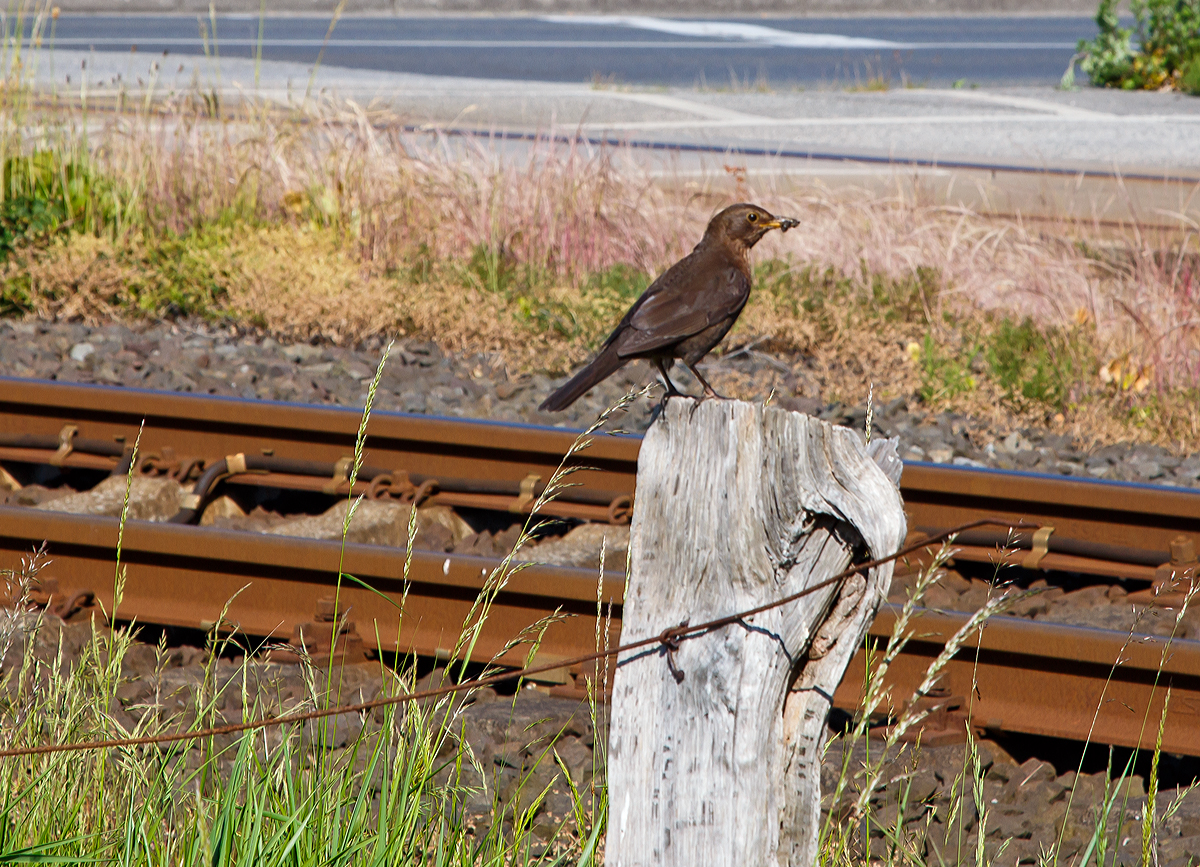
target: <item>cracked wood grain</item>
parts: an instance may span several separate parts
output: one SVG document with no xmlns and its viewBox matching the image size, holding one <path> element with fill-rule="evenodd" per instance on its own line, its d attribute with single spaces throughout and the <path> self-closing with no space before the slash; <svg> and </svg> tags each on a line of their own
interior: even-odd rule
<svg viewBox="0 0 1200 867">
<path fill-rule="evenodd" d="M 683 681 L 671 676 L 663 647 L 621 657 L 614 684 L 608 762 L 610 807 L 605 861 L 611 867 L 730 865 L 813 865 L 816 856 L 821 746 L 832 696 L 890 585 L 892 566 L 888 564 L 777 609 L 682 643 L 674 657 Z M 639 459 L 637 503 L 631 530 L 631 572 L 623 609 L 622 643 L 650 636 L 685 620 L 698 622 L 758 606 L 822 581 L 855 562 L 891 554 L 901 546 L 907 526 L 897 486 L 900 468 L 893 440 L 865 445 L 857 433 L 801 414 L 745 402 L 672 399 L 646 435 Z"/>
</svg>

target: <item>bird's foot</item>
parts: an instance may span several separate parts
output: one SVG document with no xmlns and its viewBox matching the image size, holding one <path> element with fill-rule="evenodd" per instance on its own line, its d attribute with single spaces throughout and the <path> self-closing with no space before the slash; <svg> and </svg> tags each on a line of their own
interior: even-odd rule
<svg viewBox="0 0 1200 867">
<path fill-rule="evenodd" d="M 673 397 L 688 397 L 688 395 L 678 390 L 670 380 L 666 379 L 664 391 L 659 403 L 665 404 L 667 400 Z"/>
<path fill-rule="evenodd" d="M 728 399 L 716 392 L 716 391 L 694 365 L 686 364 L 688 368 L 703 387 L 704 391 L 704 398 L 710 398 L 722 400 Z"/>
<path fill-rule="evenodd" d="M 698 402 L 702 401 L 705 397 L 700 397 L 682 392 L 676 391 L 675 392 L 665 393 L 657 404 L 658 408 L 665 408 L 669 400 L 673 398 L 678 398 Z"/>
<path fill-rule="evenodd" d="M 672 398 L 678 398 L 691 401 L 697 404 L 708 398 L 708 394 L 699 396 L 676 390 L 677 391 L 665 393 L 656 405 L 656 413 L 666 408 L 668 401 Z"/>
</svg>

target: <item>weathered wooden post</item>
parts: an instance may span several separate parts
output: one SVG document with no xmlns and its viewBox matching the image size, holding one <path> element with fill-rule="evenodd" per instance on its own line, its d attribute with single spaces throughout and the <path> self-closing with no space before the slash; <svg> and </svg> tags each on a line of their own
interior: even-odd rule
<svg viewBox="0 0 1200 867">
<path fill-rule="evenodd" d="M 781 865 L 813 867 L 817 850 L 821 744 L 833 694 L 891 583 L 890 563 L 739 623 L 681 643 L 673 658 L 681 680 L 671 673 L 664 647 L 623 655 L 615 675 L 608 756 L 609 812 L 606 853 L 607 867 L 753 867 Z M 897 486 L 900 467 L 893 442 L 874 442 L 868 450 L 856 432 L 789 411 L 736 401 L 672 399 L 646 435 L 639 458 L 637 501 L 631 532 L 631 572 L 623 610 L 622 643 L 652 636 L 686 620 L 695 624 L 764 604 L 830 578 L 852 563 L 895 553 L 905 537 L 906 522 Z"/>
</svg>

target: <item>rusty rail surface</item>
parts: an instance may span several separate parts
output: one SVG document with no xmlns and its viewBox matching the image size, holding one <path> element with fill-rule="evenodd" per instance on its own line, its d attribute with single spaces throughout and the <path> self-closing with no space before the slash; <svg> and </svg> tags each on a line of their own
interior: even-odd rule
<svg viewBox="0 0 1200 867">
<path fill-rule="evenodd" d="M 326 598 L 338 593 L 340 610 L 348 612 L 366 647 L 444 658 L 451 652 L 496 561 L 477 557 L 414 551 L 407 589 L 404 580 L 405 551 L 381 546 L 350 544 L 336 542 L 130 520 L 124 530 L 121 562 L 127 577 L 118 619 L 209 630 L 228 602 L 227 629 L 286 643 L 296 627 L 312 622 Z M 547 630 L 537 657 L 542 662 L 579 655 L 579 647 L 594 648 L 597 597 L 620 604 L 624 574 L 609 575 L 600 587 L 596 570 L 531 566 L 514 573 L 496 599 L 476 645 L 475 659 L 523 665 L 527 646 L 503 653 L 509 639 L 557 611 L 565 617 Z M 51 562 L 39 577 L 52 579 L 56 594 L 66 598 L 82 591 L 92 591 L 105 610 L 112 613 L 118 519 L 0 506 L 0 565 L 9 568 L 30 550 L 30 540 L 46 540 Z M 546 679 L 566 684 L 567 671 Z M 358 580 L 336 581 L 340 569 Z M 401 598 L 406 612 L 401 625 Z"/>
<path fill-rule="evenodd" d="M 940 733 L 961 739 L 962 723 L 969 716 L 971 726 L 980 732 L 1001 731 L 1074 739 L 1121 746 L 1153 748 L 1168 686 L 1172 689 L 1161 746 L 1165 752 L 1200 756 L 1200 641 L 1129 635 L 1102 629 L 1034 621 L 1003 615 L 992 618 L 976 639 L 969 640 L 944 670 L 932 695 L 917 699 L 942 708 L 942 726 L 922 738 L 922 743 L 936 743 Z M 895 700 L 914 695 L 932 662 L 970 615 L 952 612 L 923 611 L 913 624 L 913 638 L 889 670 L 886 679 Z M 863 687 L 867 654 L 859 653 L 835 695 L 835 706 L 849 710 L 857 708 Z M 898 606 L 885 605 L 869 630 L 868 643 L 881 653 L 898 617 Z"/>
<path fill-rule="evenodd" d="M 0 460 L 54 464 L 61 467 L 119 471 L 144 418 L 141 453 L 148 466 L 185 480 L 202 477 L 207 468 L 219 469 L 226 482 L 345 495 L 362 410 L 15 379 L 0 377 Z M 367 461 L 354 493 L 420 496 L 427 503 L 525 512 L 547 483 L 578 434 L 526 425 L 473 422 L 379 411 L 371 416 Z M 602 435 L 572 463 L 584 469 L 571 476 L 571 486 L 548 513 L 591 520 L 629 520 L 640 437 Z M 218 463 L 238 456 L 236 469 Z"/>
<path fill-rule="evenodd" d="M 119 618 L 207 630 L 229 599 L 228 625 L 247 634 L 287 641 L 298 628 L 312 627 L 336 588 L 339 567 L 373 589 L 345 580 L 339 591 L 364 647 L 442 657 L 451 652 L 496 561 L 463 555 L 414 552 L 402 623 L 398 605 L 404 591 L 403 550 L 363 545 L 341 543 L 133 520 L 126 527 L 122 560 L 128 575 Z M 144 417 L 142 471 L 166 471 L 191 481 L 209 472 L 226 482 L 342 494 L 347 493 L 346 460 L 352 453 L 361 415 L 358 410 L 206 397 L 0 378 L 0 461 L 41 463 L 113 472 L 128 466 L 129 449 Z M 1167 683 L 1173 690 L 1163 748 L 1200 756 L 1200 642 L 1176 641 L 1163 663 L 1160 638 L 1130 643 L 1119 633 L 1000 617 L 985 628 L 978 649 L 967 648 L 950 664 L 936 692 L 920 700 L 935 703 L 952 730 L 968 706 L 975 727 L 1080 739 L 1095 725 L 1093 740 L 1125 746 L 1152 745 Z M 1200 536 L 1200 493 L 1151 486 L 1067 480 L 1029 474 L 908 463 L 901 484 L 911 527 L 931 531 L 991 515 L 1042 524 L 1043 532 L 1016 538 L 1017 562 L 1031 568 L 1151 580 L 1185 556 L 1177 540 Z M 577 437 L 573 431 L 376 412 L 368 429 L 367 472 L 355 491 L 375 495 L 406 488 L 414 499 L 521 513 Z M 618 641 L 623 575 L 612 571 L 600 585 L 595 570 L 532 566 L 513 575 L 499 594 L 478 640 L 474 659 L 524 664 L 525 648 L 506 649 L 512 637 L 556 612 L 562 617 L 547 628 L 537 658 L 542 662 L 568 658 L 595 647 L 597 598 L 613 605 L 608 642 Z M 53 562 L 44 573 L 64 599 L 89 590 L 111 612 L 118 520 L 0 506 L 0 567 L 12 567 L 34 545 L 46 540 Z M 640 438 L 599 436 L 575 463 L 586 468 L 571 479 L 583 483 L 560 515 L 592 520 L 628 520 Z M 894 696 L 912 695 L 927 667 L 966 616 L 931 612 L 921 618 L 915 637 L 889 674 Z M 996 559 L 997 537 L 980 534 L 963 538 L 956 559 Z M 864 656 L 860 655 L 834 699 L 838 707 L 857 708 Z M 876 642 L 889 635 L 895 614 L 885 608 L 870 632 Z M 575 672 L 563 670 L 544 678 L 564 692 L 576 691 Z"/>
<path fill-rule="evenodd" d="M 495 562 L 480 558 L 415 552 L 402 621 L 397 601 L 404 592 L 402 554 L 377 546 L 347 544 L 343 562 L 340 543 L 134 521 L 126 524 L 122 560 L 128 571 L 120 619 L 206 629 L 230 599 L 227 624 L 245 633 L 286 641 L 295 626 L 312 620 L 323 599 L 335 592 L 339 565 L 379 594 L 347 580 L 339 596 L 367 647 L 445 658 L 450 653 Z M 926 744 L 943 735 L 961 738 L 968 715 L 974 728 L 1069 738 L 1126 746 L 1153 747 L 1166 686 L 1173 689 L 1162 747 L 1169 752 L 1200 756 L 1200 642 L 1176 639 L 1164 655 L 1162 638 L 1140 636 L 1132 641 L 1122 633 L 1000 616 L 990 621 L 977 641 L 970 641 L 947 666 L 935 692 L 923 699 L 941 706 L 939 728 L 923 737 Z M 624 575 L 607 575 L 602 585 L 592 570 L 536 566 L 519 571 L 498 594 L 475 649 L 475 658 L 523 666 L 528 647 L 505 650 L 512 636 L 557 611 L 563 618 L 547 627 L 536 660 L 540 664 L 579 655 L 596 646 L 597 597 L 612 603 L 607 642 L 618 643 Z M 66 594 L 88 587 L 111 612 L 117 520 L 0 506 L 0 556 L 11 562 L 28 549 L 29 539 L 46 539 L 54 561 L 46 569 Z M 896 699 L 913 695 L 929 667 L 968 614 L 925 611 L 913 624 L 913 638 L 891 668 L 886 681 Z M 859 707 L 867 655 L 860 653 L 834 697 L 834 706 L 851 711 Z M 876 651 L 888 640 L 896 620 L 895 606 L 885 606 L 868 633 Z M 582 671 L 561 670 L 538 677 L 565 694 L 579 694 Z"/>
<path fill-rule="evenodd" d="M 0 460 L 46 462 L 97 470 L 122 470 L 121 461 L 144 417 L 142 452 L 151 467 L 195 478 L 227 457 L 240 456 L 277 467 L 222 474 L 226 482 L 345 494 L 347 466 L 362 413 L 355 409 L 200 396 L 0 377 Z M 1039 553 L 1037 568 L 1154 581 L 1158 567 L 1173 562 L 1171 543 L 1179 537 L 1200 538 L 1200 492 L 1149 485 L 1059 478 L 1025 473 L 907 462 L 901 484 L 910 528 L 934 531 L 991 515 L 1053 528 Z M 428 502 L 525 512 L 577 437 L 574 431 L 523 425 L 461 420 L 376 411 L 370 424 L 367 465 L 355 493 L 421 496 L 422 484 Z M 573 463 L 590 468 L 571 476 L 576 484 L 553 509 L 566 518 L 625 521 L 631 512 L 640 436 L 599 436 Z M 978 545 L 965 540 L 959 559 L 990 560 L 994 555 L 994 539 Z M 1016 537 L 1017 548 L 1038 549 L 1037 539 Z M 310 466 L 306 473 L 288 472 L 302 464 Z"/>
</svg>

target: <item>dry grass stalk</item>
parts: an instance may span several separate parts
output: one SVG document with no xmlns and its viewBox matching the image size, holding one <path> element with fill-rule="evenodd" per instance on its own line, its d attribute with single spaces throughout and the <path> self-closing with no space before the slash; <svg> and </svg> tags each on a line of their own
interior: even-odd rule
<svg viewBox="0 0 1200 867">
<path fill-rule="evenodd" d="M 32 308 L 41 316 L 99 320 L 111 317 L 188 286 L 206 303 L 199 308 L 230 313 L 294 339 L 353 341 L 378 332 L 436 337 L 449 348 L 500 351 L 514 368 L 562 370 L 584 357 L 631 299 L 589 282 L 619 265 L 650 276 L 689 248 L 720 201 L 664 191 L 623 152 L 543 141 L 507 157 L 487 142 L 405 133 L 399 120 L 348 103 L 285 116 L 251 105 L 235 120 L 212 120 L 185 98 L 152 113 L 116 114 L 85 137 L 79 117 L 61 112 L 33 127 L 11 111 L 5 126 L 8 153 L 49 147 L 67 155 L 87 153 L 100 174 L 112 180 L 122 207 L 107 230 L 21 251 L 4 266 L 5 282 L 28 279 Z M 781 256 L 791 268 L 841 281 L 865 299 L 879 283 L 920 282 L 918 321 L 866 324 L 861 314 L 847 309 L 832 330 L 820 330 L 794 299 L 757 292 L 733 339 L 761 340 L 780 353 L 809 353 L 823 385 L 834 394 L 857 395 L 863 381 L 887 370 L 891 393 L 910 393 L 919 378 L 906 347 L 924 334 L 953 343 L 954 322 L 989 311 L 1088 334 L 1099 370 L 1086 372 L 1123 407 L 1144 391 L 1196 388 L 1200 374 L 1200 266 L 1194 231 L 1160 251 L 1137 231 L 1115 245 L 1082 228 L 991 219 L 961 209 L 925 206 L 907 197 L 819 191 L 799 197 L 744 188 L 769 209 L 801 217 L 800 228 L 763 243 L 759 261 Z M 1196 441 L 1198 421 L 1184 409 L 1167 421 L 1141 419 L 1145 439 Z M 997 405 L 996 394 L 985 386 L 960 406 L 985 413 Z M 1092 419 L 1081 405 L 1078 418 L 1094 426 L 1112 406 Z M 163 239 L 183 238 L 163 256 Z"/>
</svg>

